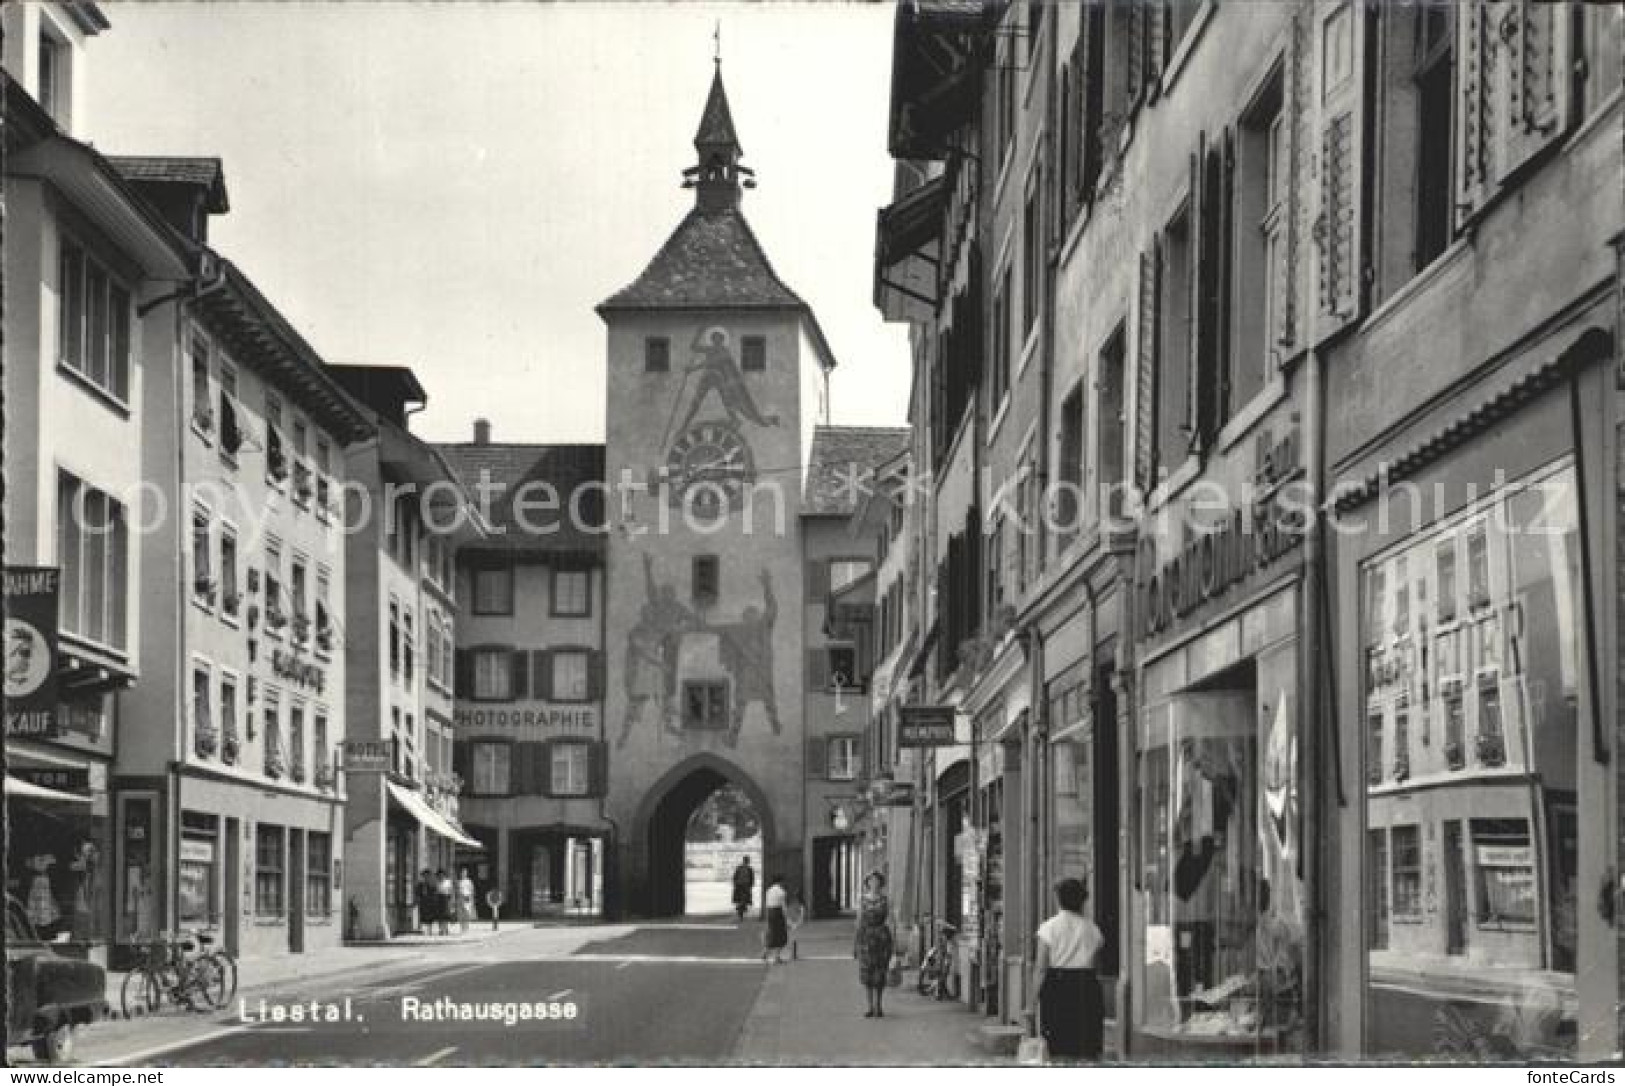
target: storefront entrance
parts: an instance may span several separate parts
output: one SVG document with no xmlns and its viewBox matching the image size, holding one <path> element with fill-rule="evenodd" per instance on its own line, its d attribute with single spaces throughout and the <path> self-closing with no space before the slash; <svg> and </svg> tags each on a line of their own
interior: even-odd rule
<svg viewBox="0 0 1625 1086">
<path fill-rule="evenodd" d="M 535 919 L 596 916 L 601 914 L 603 905 L 604 841 L 602 837 L 567 828 L 548 827 L 512 830 L 509 839 L 509 877 L 512 911 L 520 916 Z"/>
</svg>

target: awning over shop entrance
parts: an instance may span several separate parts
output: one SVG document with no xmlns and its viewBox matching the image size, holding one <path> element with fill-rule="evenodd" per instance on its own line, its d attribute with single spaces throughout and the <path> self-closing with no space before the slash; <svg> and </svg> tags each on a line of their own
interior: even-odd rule
<svg viewBox="0 0 1625 1086">
<path fill-rule="evenodd" d="M 4 794 L 9 797 L 26 798 L 78 804 L 91 804 L 91 796 L 76 794 L 45 787 L 15 778 L 8 774 L 4 780 Z"/>
<path fill-rule="evenodd" d="M 403 809 L 431 831 L 467 848 L 483 851 L 484 845 L 431 807 L 415 792 L 389 781 L 387 785 L 390 797 Z"/>
</svg>

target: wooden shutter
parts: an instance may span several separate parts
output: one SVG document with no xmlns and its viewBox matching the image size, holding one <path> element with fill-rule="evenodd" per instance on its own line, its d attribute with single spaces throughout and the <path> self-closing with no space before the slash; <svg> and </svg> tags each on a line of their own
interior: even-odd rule
<svg viewBox="0 0 1625 1086">
<path fill-rule="evenodd" d="M 605 698 L 605 680 L 606 676 L 605 655 L 602 650 L 591 650 L 588 656 L 588 684 L 587 695 L 589 700 L 597 701 Z"/>
<path fill-rule="evenodd" d="M 1572 115 L 1575 12 L 1571 4 L 1518 0 L 1503 16 L 1501 37 L 1507 62 L 1504 85 L 1508 94 L 1503 115 L 1503 158 L 1500 173 L 1503 181 L 1529 162 L 1568 129 Z"/>
<path fill-rule="evenodd" d="M 807 690 L 814 692 L 827 690 L 830 682 L 829 660 L 826 648 L 809 648 L 807 652 Z"/>
<path fill-rule="evenodd" d="M 454 649 L 454 696 L 461 698 L 471 698 L 474 692 L 472 655 L 467 649 Z"/>
<path fill-rule="evenodd" d="M 509 658 L 511 678 L 510 700 L 524 700 L 530 698 L 529 687 L 529 653 L 521 648 L 512 651 Z"/>
<path fill-rule="evenodd" d="M 1218 201 L 1214 219 L 1216 259 L 1210 269 L 1210 294 L 1214 317 L 1210 349 L 1214 388 L 1208 423 L 1214 434 L 1228 417 L 1232 405 L 1233 355 L 1233 311 L 1236 300 L 1233 288 L 1233 271 L 1235 267 L 1235 130 L 1228 126 L 1213 157 L 1219 176 L 1211 183 Z"/>
<path fill-rule="evenodd" d="M 1136 102 L 1142 90 L 1147 69 L 1146 44 L 1146 0 L 1120 0 L 1117 15 L 1124 21 L 1126 38 L 1126 94 L 1129 105 Z"/>
<path fill-rule="evenodd" d="M 1365 146 L 1368 13 L 1363 0 L 1345 0 L 1318 13 L 1318 56 L 1322 57 L 1321 71 L 1319 148 L 1320 152 L 1319 216 L 1316 231 L 1319 250 L 1317 337 L 1322 340 L 1339 332 L 1360 315 L 1364 297 L 1365 258 L 1363 192 Z"/>
<path fill-rule="evenodd" d="M 588 782 L 588 795 L 598 797 L 605 796 L 608 792 L 608 773 L 609 751 L 607 742 L 598 741 L 590 744 L 588 756 L 589 765 Z"/>
<path fill-rule="evenodd" d="M 1155 101 L 1160 93 L 1160 82 L 1168 47 L 1169 21 L 1168 0 L 1147 0 L 1144 17 L 1146 38 L 1145 59 L 1145 76 L 1148 101 Z"/>
<path fill-rule="evenodd" d="M 1203 280 L 1202 263 L 1206 208 L 1204 180 L 1207 155 L 1207 133 L 1199 132 L 1196 149 L 1189 160 L 1189 210 L 1187 240 L 1187 305 L 1183 347 L 1186 358 L 1186 394 L 1184 427 L 1190 450 L 1200 449 L 1202 433 L 1200 376 L 1203 363 L 1199 347 L 1202 340 Z"/>
<path fill-rule="evenodd" d="M 1288 144 L 1283 213 L 1285 217 L 1282 254 L 1276 269 L 1275 296 L 1275 326 L 1267 331 L 1283 360 L 1291 356 L 1297 340 L 1299 273 L 1299 247 L 1302 235 L 1300 221 L 1303 208 L 1308 204 L 1301 191 L 1307 172 L 1300 167 L 1306 143 L 1303 132 L 1309 104 L 1306 83 L 1308 68 L 1305 59 L 1305 22 L 1301 14 L 1294 15 L 1290 29 L 1284 73 L 1282 110 L 1284 133 Z"/>
<path fill-rule="evenodd" d="M 552 662 L 550 650 L 539 649 L 530 651 L 531 697 L 541 701 L 553 701 L 552 676 Z"/>
<path fill-rule="evenodd" d="M 1156 486 L 1157 356 L 1159 285 L 1160 268 L 1157 250 L 1154 246 L 1140 254 L 1139 267 L 1135 391 L 1135 428 L 1134 481 L 1142 495 L 1148 495 Z"/>
<path fill-rule="evenodd" d="M 1456 152 L 1457 161 L 1455 202 L 1457 227 L 1466 224 L 1486 202 L 1494 181 L 1493 153 L 1496 110 L 1495 89 L 1499 67 L 1493 26 L 1495 9 L 1504 8 L 1505 4 L 1487 4 L 1472 0 L 1457 7 L 1455 55 L 1457 69 Z"/>
<path fill-rule="evenodd" d="M 822 737 L 808 737 L 807 744 L 806 776 L 810 779 L 825 780 L 828 775 L 827 740 Z"/>
</svg>

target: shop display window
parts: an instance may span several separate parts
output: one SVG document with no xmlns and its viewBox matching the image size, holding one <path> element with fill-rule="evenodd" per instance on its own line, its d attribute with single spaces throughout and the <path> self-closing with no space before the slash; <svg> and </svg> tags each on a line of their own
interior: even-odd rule
<svg viewBox="0 0 1625 1086">
<path fill-rule="evenodd" d="M 1580 863 L 1576 809 L 1586 807 L 1579 766 L 1591 753 L 1580 715 L 1588 699 L 1575 473 L 1565 464 L 1536 473 L 1444 518 L 1365 561 L 1361 569 L 1366 773 L 1367 1055 L 1532 1060 L 1572 1056 L 1577 1034 L 1575 983 Z M 1434 629 L 1426 629 L 1429 608 L 1408 605 L 1399 595 L 1406 568 L 1421 576 L 1411 601 L 1432 592 Z M 1390 773 L 1408 721 L 1418 724 L 1405 775 Z"/>
</svg>

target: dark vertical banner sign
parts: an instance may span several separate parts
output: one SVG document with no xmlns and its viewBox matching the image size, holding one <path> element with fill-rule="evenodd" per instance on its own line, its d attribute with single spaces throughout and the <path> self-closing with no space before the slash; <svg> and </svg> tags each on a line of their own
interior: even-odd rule
<svg viewBox="0 0 1625 1086">
<path fill-rule="evenodd" d="M 61 573 L 55 568 L 6 566 L 3 571 L 4 587 L 4 686 L 7 737 L 50 737 L 59 734 L 57 711 L 56 664 L 59 582 Z"/>
</svg>

